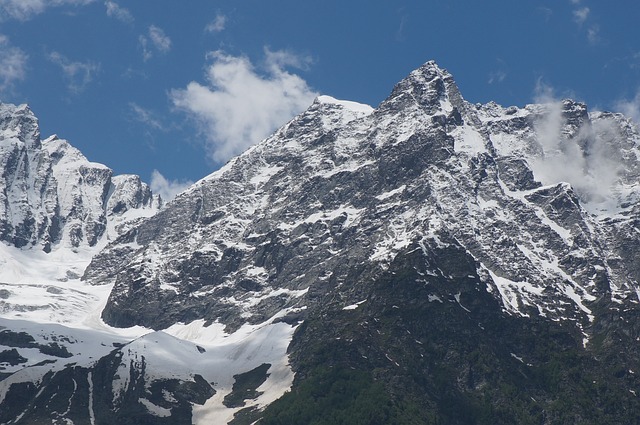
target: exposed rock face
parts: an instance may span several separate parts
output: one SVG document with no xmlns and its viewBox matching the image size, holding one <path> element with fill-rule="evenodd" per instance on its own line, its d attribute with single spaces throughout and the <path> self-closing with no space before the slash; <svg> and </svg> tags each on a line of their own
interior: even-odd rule
<svg viewBox="0 0 640 425">
<path fill-rule="evenodd" d="M 41 141 L 37 119 L 26 105 L 17 106 L 1 104 L 0 112 L 0 240 L 9 245 L 21 248 L 35 248 L 49 252 L 57 245 L 72 249 L 82 246 L 95 247 L 102 238 L 107 236 L 110 221 L 116 224 L 127 211 L 135 209 L 154 212 L 161 206 L 161 200 L 151 194 L 150 188 L 134 175 L 114 176 L 111 170 L 104 165 L 90 162 L 76 149 L 67 142 L 54 136 Z M 112 232 L 111 237 L 118 235 Z"/>
<path fill-rule="evenodd" d="M 445 239 L 468 252 L 476 261 L 479 275 L 507 312 L 523 316 L 540 315 L 552 320 L 571 320 L 583 326 L 593 321 L 592 303 L 598 300 L 637 299 L 638 260 L 629 256 L 638 242 L 633 223 L 638 220 L 638 133 L 621 115 L 597 113 L 590 117 L 584 105 L 572 101 L 507 109 L 494 104 L 472 105 L 463 100 L 450 74 L 429 62 L 400 82 L 376 110 L 322 97 L 312 107 L 264 141 L 182 194 L 167 208 L 113 244 L 95 258 L 84 276 L 92 283 L 116 282 L 103 316 L 107 322 L 117 326 L 143 325 L 159 329 L 177 322 L 203 318 L 236 326 L 244 322 L 259 323 L 283 308 L 313 306 L 343 285 L 353 288 L 353 295 L 345 296 L 344 305 L 357 301 L 360 274 L 381 274 L 401 249 L 414 245 L 426 250 L 441 247 Z M 543 167 L 559 155 L 581 161 L 580 168 L 596 160 L 596 150 L 616 152 L 623 164 L 606 183 L 612 185 L 597 192 L 575 178 L 591 179 L 590 169 L 579 169 L 569 182 L 547 180 L 555 176 Z"/>
</svg>

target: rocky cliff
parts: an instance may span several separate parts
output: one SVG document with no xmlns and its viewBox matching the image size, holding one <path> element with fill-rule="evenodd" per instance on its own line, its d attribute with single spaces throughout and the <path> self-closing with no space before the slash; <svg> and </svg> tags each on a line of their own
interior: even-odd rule
<svg viewBox="0 0 640 425">
<path fill-rule="evenodd" d="M 126 224 L 138 218 L 152 215 L 160 208 L 162 201 L 158 196 L 154 196 L 147 185 L 134 175 L 114 176 L 112 170 L 101 164 L 88 161 L 80 152 L 66 141 L 53 136 L 41 141 L 37 119 L 27 105 L 16 106 L 3 103 L 0 107 L 0 239 L 5 246 L 48 253 L 64 251 L 74 252 L 88 261 L 91 255 L 116 237 Z M 79 251 L 89 251 L 89 256 L 82 256 Z M 70 273 L 81 273 L 83 270 L 69 270 Z"/>
</svg>

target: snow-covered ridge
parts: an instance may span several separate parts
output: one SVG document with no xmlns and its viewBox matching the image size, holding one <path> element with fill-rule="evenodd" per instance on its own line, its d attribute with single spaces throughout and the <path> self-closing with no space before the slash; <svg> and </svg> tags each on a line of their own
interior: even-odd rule
<svg viewBox="0 0 640 425">
<path fill-rule="evenodd" d="M 137 249 L 131 251 L 132 267 L 113 274 L 101 272 L 100 263 L 117 262 L 118 244 L 108 247 L 90 266 L 92 280 L 117 283 L 104 314 L 108 321 L 124 326 L 131 319 L 117 312 L 131 301 L 140 322 L 164 327 L 166 318 L 140 315 L 142 299 L 130 298 L 127 282 L 143 277 L 145 299 L 173 303 L 178 318 L 197 305 L 185 297 L 193 285 L 198 293 L 223 294 L 209 310 L 214 321 L 218 312 L 235 310 L 233 326 L 264 320 L 275 302 L 251 302 L 284 287 L 290 295 L 279 300 L 282 307 L 305 306 L 307 297 L 291 295 L 307 289 L 337 265 L 370 261 L 382 270 L 402 251 L 417 243 L 441 248 L 446 235 L 464 247 L 485 269 L 487 285 L 503 300 L 506 311 L 527 316 L 532 308 L 542 315 L 580 321 L 592 317 L 588 305 L 598 298 L 600 271 L 605 270 L 618 297 L 635 296 L 635 282 L 615 282 L 623 272 L 609 267 L 603 258 L 617 256 L 602 227 L 604 201 L 611 203 L 608 216 L 618 214 L 637 198 L 638 131 L 619 115 L 589 114 L 584 104 L 566 100 L 554 105 L 528 105 L 522 108 L 470 104 L 463 99 L 451 75 L 430 61 L 396 85 L 389 97 L 375 110 L 323 96 L 291 122 L 182 194 L 165 210 L 138 228 Z M 314 266 L 307 270 L 272 262 L 267 249 L 286 250 L 293 246 L 308 254 L 295 254 Z M 620 146 L 625 165 L 605 181 L 596 160 Z M 207 279 L 183 271 L 211 264 L 235 264 L 231 269 L 216 268 Z M 552 174 L 543 164 L 553 158 L 565 160 L 565 174 Z M 243 272 L 260 263 L 266 279 L 257 279 Z M 592 180 L 612 186 L 611 196 L 597 197 L 610 188 L 594 190 Z M 252 290 L 229 296 L 241 281 Z M 576 157 L 579 172 L 566 171 L 574 164 L 566 159 Z M 172 302 L 154 288 L 169 288 Z M 367 248 L 350 249 L 352 240 Z M 559 308 L 554 302 L 559 298 L 566 301 Z M 171 248 L 180 239 L 180 251 Z"/>
<path fill-rule="evenodd" d="M 320 103 L 327 104 L 331 104 L 338 105 L 348 110 L 353 112 L 362 114 L 363 116 L 368 115 L 374 111 L 374 108 L 368 105 L 356 102 L 343 100 L 339 100 L 327 95 L 322 95 L 317 97 L 316 101 Z"/>
<path fill-rule="evenodd" d="M 0 268 L 0 281 L 32 283 L 38 271 L 28 265 L 29 260 L 22 260 L 25 255 L 13 250 L 28 250 L 34 258 L 41 258 L 50 264 L 46 268 L 50 274 L 51 265 L 59 263 L 61 269 L 54 274 L 61 280 L 80 275 L 94 254 L 122 231 L 125 224 L 154 214 L 161 207 L 161 201 L 137 175 L 114 176 L 108 166 L 90 161 L 67 141 L 54 136 L 41 141 L 37 119 L 26 105 L 17 106 L 2 104 L 0 111 L 0 241 L 5 245 L 4 254 L 0 259 L 4 266 Z"/>
</svg>

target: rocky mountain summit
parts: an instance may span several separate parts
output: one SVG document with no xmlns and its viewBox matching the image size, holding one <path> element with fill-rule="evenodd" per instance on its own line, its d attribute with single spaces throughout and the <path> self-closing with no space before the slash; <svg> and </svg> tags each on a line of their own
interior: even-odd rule
<svg viewBox="0 0 640 425">
<path fill-rule="evenodd" d="M 11 400 L 12 416 L 0 417 L 9 423 L 37 423 L 61 411 L 43 407 L 45 393 L 68 378 L 88 385 L 67 391 L 91 403 L 68 402 L 67 409 L 81 423 L 106 423 L 133 417 L 146 423 L 187 423 L 282 424 L 318 423 L 479 424 L 633 423 L 639 421 L 640 307 L 640 136 L 633 122 L 618 113 L 589 112 L 585 104 L 569 100 L 507 108 L 494 104 L 472 104 L 463 99 L 451 75 L 430 61 L 403 79 L 377 108 L 323 96 L 278 131 L 182 193 L 153 216 L 126 228 L 92 259 L 82 276 L 83 287 L 111 293 L 92 319 L 119 336 L 117 342 L 102 335 L 104 348 L 91 360 L 18 369 L 0 384 L 3 401 Z M 34 240 L 21 220 L 10 221 L 14 245 L 60 239 L 58 231 L 45 230 Z M 99 232 L 90 213 L 81 234 L 90 246 Z M 26 357 L 13 337 L 3 343 L 7 358 Z M 140 328 L 157 331 L 132 341 L 121 332 Z M 133 204 L 106 201 L 105 217 Z M 97 168 L 86 181 L 97 181 Z M 81 356 L 71 345 L 70 356 Z M 69 211 L 65 223 L 75 223 Z"/>
<path fill-rule="evenodd" d="M 618 115 L 598 113 L 591 119 L 584 105 L 567 100 L 558 105 L 533 105 L 520 109 L 468 104 L 462 98 L 451 76 L 430 62 L 399 83 L 388 98 L 375 110 L 323 97 L 279 131 L 178 197 L 170 206 L 102 251 L 84 274 L 91 284 L 116 283 L 102 317 L 115 326 L 141 325 L 161 329 L 177 321 L 219 320 L 232 327 L 245 322 L 258 323 L 286 308 L 298 309 L 345 285 L 355 292 L 340 295 L 345 306 L 361 300 L 354 270 L 361 267 L 374 275 L 384 272 L 398 253 L 414 245 L 426 252 L 453 244 L 473 256 L 485 287 L 499 298 L 508 312 L 523 316 L 535 315 L 587 325 L 593 318 L 591 304 L 598 299 L 636 299 L 637 266 L 628 245 L 634 241 L 639 189 L 638 136 L 629 121 Z M 543 183 L 549 177 L 543 168 L 559 154 L 570 160 L 564 150 L 576 149 L 585 161 L 602 145 L 620 157 L 609 159 L 621 165 L 613 180 L 594 183 L 608 186 L 597 193 L 582 181 Z M 540 128 L 560 119 L 556 134 L 557 153 L 546 146 Z M 591 177 L 587 168 L 579 178 Z"/>
<path fill-rule="evenodd" d="M 3 104 L 0 110 L 0 129 L 1 145 L 0 158 L 2 169 L 1 236 L 3 241 L 17 247 L 39 247 L 46 252 L 50 252 L 55 244 L 61 243 L 76 248 L 82 245 L 95 246 L 107 232 L 108 218 L 115 217 L 133 209 L 144 209 L 157 210 L 161 205 L 161 200 L 151 194 L 150 188 L 135 175 L 114 176 L 109 168 L 101 164 L 89 162 L 80 152 L 66 141 L 53 136 L 41 141 L 37 120 L 27 105 L 18 106 Z"/>
<path fill-rule="evenodd" d="M 77 253 L 82 250 L 88 250 L 93 254 L 122 231 L 121 227 L 137 218 L 153 215 L 163 203 L 158 196 L 154 196 L 147 185 L 134 175 L 114 176 L 112 171 L 104 165 L 88 161 L 80 152 L 66 141 L 53 136 L 41 141 L 38 121 L 28 106 L 1 104 L 0 110 L 0 239 L 6 246 L 49 253 L 53 251 L 69 251 Z"/>
</svg>

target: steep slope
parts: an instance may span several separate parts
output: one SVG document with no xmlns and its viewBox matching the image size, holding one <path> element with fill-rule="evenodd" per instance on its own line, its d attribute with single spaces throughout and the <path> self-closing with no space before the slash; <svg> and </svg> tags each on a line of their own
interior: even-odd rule
<svg viewBox="0 0 640 425">
<path fill-rule="evenodd" d="M 88 161 L 80 152 L 66 141 L 54 136 L 42 141 L 37 119 L 26 105 L 15 106 L 3 103 L 0 107 L 0 189 L 0 239 L 6 244 L 20 248 L 36 248 L 48 253 L 57 248 L 76 249 L 96 246 L 101 240 L 115 237 L 114 228 L 127 211 L 139 210 L 142 216 L 152 215 L 161 205 L 160 198 L 152 196 L 148 186 L 135 175 L 114 176 L 111 170 L 104 165 Z"/>
<path fill-rule="evenodd" d="M 192 418 L 184 407 L 195 403 L 193 421 L 204 423 L 252 423 L 261 416 L 263 424 L 336 423 L 533 423 L 635 423 L 640 412 L 638 371 L 640 367 L 638 301 L 640 222 L 640 135 L 630 121 L 617 113 L 589 113 L 585 105 L 570 100 L 520 108 L 469 104 L 462 97 L 451 75 L 430 61 L 402 80 L 376 109 L 323 96 L 279 131 L 190 188 L 152 217 L 129 229 L 93 258 L 82 279 L 97 289 L 114 286 L 101 315 L 107 325 L 123 328 L 141 326 L 193 341 L 189 329 L 233 340 L 241 335 L 250 346 L 268 331 L 278 347 L 265 357 L 243 350 L 226 369 L 207 370 L 194 365 L 177 380 L 199 386 L 196 399 L 176 391 L 171 377 L 146 376 L 144 364 L 129 360 L 131 376 L 145 376 L 137 385 L 127 385 L 127 403 L 104 405 L 118 419 L 131 410 L 151 423 L 189 423 Z M 2 393 L 25 418 L 42 420 L 50 414 L 30 397 L 19 402 L 19 385 L 30 382 L 28 369 L 14 372 Z M 86 367 L 104 377 L 104 391 L 117 395 L 116 359 L 124 359 L 121 349 Z M 132 344 L 132 353 L 156 352 L 153 344 Z M 31 392 L 49 391 L 54 381 L 40 379 Z M 162 336 L 163 346 L 176 348 L 184 343 Z M 291 392 L 270 405 L 290 384 L 296 372 Z M 88 413 L 77 408 L 78 416 L 87 419 Z M 216 342 L 204 351 L 215 351 Z"/>
<path fill-rule="evenodd" d="M 134 175 L 114 176 L 112 171 L 104 165 L 88 161 L 80 152 L 66 141 L 53 136 L 41 141 L 37 119 L 27 105 L 18 106 L 0 103 L 0 310 L 2 317 L 28 320 L 40 323 L 80 323 L 101 304 L 108 288 L 92 289 L 78 280 L 91 259 L 99 250 L 142 218 L 152 215 L 161 207 L 161 198 L 153 195 L 147 185 Z"/>
<path fill-rule="evenodd" d="M 630 251 L 617 248 L 620 239 L 607 237 L 613 232 L 622 232 L 637 219 L 638 191 L 638 135 L 622 117 L 613 115 L 606 121 L 614 135 L 629 132 L 625 138 L 596 133 L 584 106 L 568 101 L 559 105 L 558 145 L 579 147 L 588 159 L 589 144 L 625 143 L 628 166 L 619 170 L 610 198 L 592 200 L 588 190 L 582 192 L 566 181 L 540 183 L 547 178 L 532 164 L 556 153 L 546 151 L 537 128 L 553 118 L 555 105 L 536 105 L 507 111 L 495 105 L 475 107 L 463 101 L 450 75 L 430 62 L 399 83 L 389 98 L 373 112 L 324 98 L 269 138 L 178 197 L 171 206 L 118 240 L 93 260 L 84 277 L 92 283 L 116 282 L 103 317 L 116 327 L 137 324 L 160 329 L 179 321 L 199 319 L 220 320 L 232 328 L 244 322 L 259 323 L 283 308 L 305 306 L 348 281 L 354 282 L 353 270 L 364 264 L 368 273 L 382 273 L 400 250 L 416 243 L 425 249 L 441 246 L 443 238 L 452 239 L 472 255 L 486 284 L 503 302 L 505 310 L 522 316 L 535 315 L 587 324 L 594 318 L 589 305 L 600 297 L 636 298 L 637 260 L 615 261 Z M 606 204 L 610 210 L 590 213 Z"/>
<path fill-rule="evenodd" d="M 34 257 L 47 262 L 61 262 L 64 257 L 82 258 L 84 265 L 62 264 L 57 279 L 61 280 L 80 275 L 93 254 L 117 236 L 125 223 L 132 223 L 137 218 L 153 215 L 161 205 L 159 197 L 153 196 L 148 186 L 135 175 L 114 176 L 112 171 L 104 165 L 88 161 L 80 152 L 66 141 L 53 136 L 41 141 L 37 119 L 27 105 L 16 106 L 7 104 L 0 104 L 0 239 L 3 243 L 3 259 L 5 263 L 0 274 L 0 281 L 13 282 L 34 279 L 29 266 L 13 260 L 27 251 L 32 251 Z"/>
</svg>

